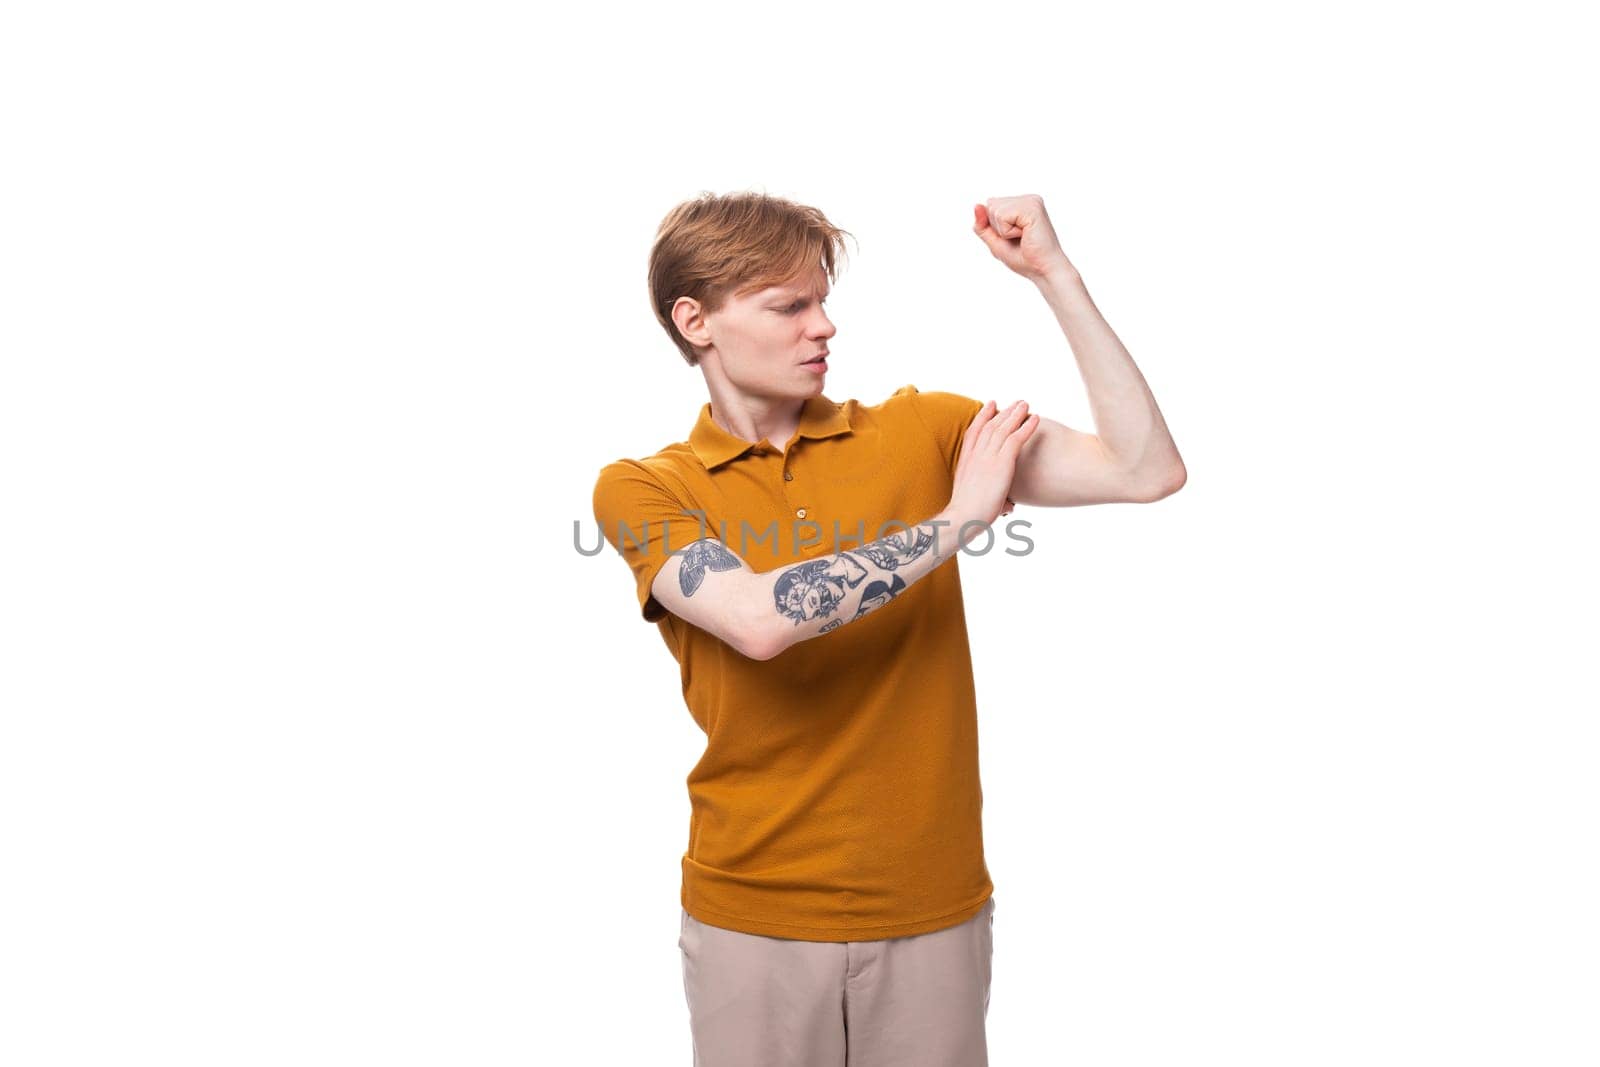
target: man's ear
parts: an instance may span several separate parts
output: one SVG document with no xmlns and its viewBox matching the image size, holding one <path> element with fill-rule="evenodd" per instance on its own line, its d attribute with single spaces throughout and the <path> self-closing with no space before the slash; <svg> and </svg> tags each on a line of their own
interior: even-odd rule
<svg viewBox="0 0 1600 1067">
<path fill-rule="evenodd" d="M 705 347 L 710 343 L 700 302 L 691 297 L 680 297 L 675 302 L 671 312 L 671 318 L 681 335 L 693 345 L 697 347 Z"/>
</svg>

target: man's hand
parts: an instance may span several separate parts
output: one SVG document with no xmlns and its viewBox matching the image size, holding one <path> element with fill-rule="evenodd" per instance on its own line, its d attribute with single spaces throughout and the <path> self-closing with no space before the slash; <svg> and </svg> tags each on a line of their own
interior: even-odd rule
<svg viewBox="0 0 1600 1067">
<path fill-rule="evenodd" d="M 973 520 L 990 526 L 999 515 L 1008 513 L 1012 504 L 1008 496 L 1020 450 L 1038 424 L 1038 416 L 1028 414 L 1026 402 L 1020 400 L 998 413 L 992 401 L 985 403 L 967 429 L 955 471 L 951 497 L 944 514 L 952 516 L 959 532 L 960 525 Z M 962 543 L 977 536 L 977 530 Z"/>
<path fill-rule="evenodd" d="M 1061 272 L 1075 273 L 1075 269 L 1064 253 L 1046 212 L 1042 198 L 1035 194 L 1014 197 L 990 198 L 985 205 L 975 205 L 974 231 L 985 243 L 995 257 L 1015 272 L 1036 282 L 1051 274 Z"/>
</svg>

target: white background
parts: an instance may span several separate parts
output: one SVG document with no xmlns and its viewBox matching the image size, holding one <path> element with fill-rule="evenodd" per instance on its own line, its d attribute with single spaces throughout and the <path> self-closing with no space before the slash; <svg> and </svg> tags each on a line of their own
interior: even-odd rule
<svg viewBox="0 0 1600 1067">
<path fill-rule="evenodd" d="M 621 560 L 573 550 L 598 467 L 684 438 L 706 391 L 649 315 L 644 265 L 657 222 L 700 190 L 760 189 L 815 205 L 856 238 L 829 307 L 838 326 L 826 394 L 875 403 L 904 383 L 1008 402 L 1093 430 L 1071 351 L 1035 288 L 996 262 L 969 228 L 975 201 L 1038 192 L 1092 295 L 1151 383 L 1189 469 L 1187 487 L 1157 504 L 1015 512 L 1033 523 L 1034 554 L 962 560 L 980 706 L 987 852 L 998 905 L 989 1048 L 996 1065 L 1591 1065 L 1600 1060 L 1592 397 L 1597 380 L 1593 61 L 1572 5 L 1268 4 L 911 7 L 703 4 L 553 14 L 527 4 L 9 4 L 0 23 L 0 353 L 3 663 L 0 667 L 0 1059 L 9 1064 L 688 1064 L 689 1035 L 676 940 L 689 773 L 703 742 Z"/>
</svg>

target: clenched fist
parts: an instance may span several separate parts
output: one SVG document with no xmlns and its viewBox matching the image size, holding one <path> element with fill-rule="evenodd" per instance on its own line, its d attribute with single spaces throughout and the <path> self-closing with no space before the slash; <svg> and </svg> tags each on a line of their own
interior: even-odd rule
<svg viewBox="0 0 1600 1067">
<path fill-rule="evenodd" d="M 974 231 L 984 242 L 995 257 L 1015 272 L 1035 282 L 1055 272 L 1075 270 L 1062 249 L 1041 199 L 1036 193 L 1015 197 L 992 198 L 984 205 L 974 205 Z"/>
</svg>

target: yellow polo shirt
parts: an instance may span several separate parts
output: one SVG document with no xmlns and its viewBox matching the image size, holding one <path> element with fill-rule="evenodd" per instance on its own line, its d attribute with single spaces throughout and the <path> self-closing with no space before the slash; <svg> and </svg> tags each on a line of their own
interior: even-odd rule
<svg viewBox="0 0 1600 1067">
<path fill-rule="evenodd" d="M 781 453 L 769 441 L 747 442 L 719 428 L 705 403 L 688 437 L 642 459 L 619 459 L 602 467 L 592 503 L 603 534 L 633 570 L 642 617 L 655 623 L 678 664 L 687 709 L 707 736 L 706 750 L 687 778 L 692 813 L 680 895 L 684 910 L 704 923 L 747 933 L 816 941 L 873 940 L 928 932 L 961 923 L 976 914 L 994 890 L 983 855 L 976 705 L 957 554 L 872 613 L 764 661 L 749 659 L 718 638 L 666 611 L 649 592 L 668 555 L 705 536 L 715 536 L 760 573 L 859 545 L 931 518 L 947 505 L 962 437 L 982 403 L 964 396 L 905 386 L 877 405 L 815 397 L 805 402 L 796 434 Z"/>
</svg>

